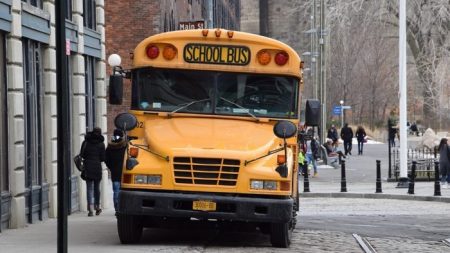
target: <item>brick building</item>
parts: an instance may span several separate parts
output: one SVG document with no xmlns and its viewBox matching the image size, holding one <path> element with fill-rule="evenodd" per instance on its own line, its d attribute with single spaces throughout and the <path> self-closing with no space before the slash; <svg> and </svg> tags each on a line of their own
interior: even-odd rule
<svg viewBox="0 0 450 253">
<path fill-rule="evenodd" d="M 19 228 L 57 215 L 57 134 L 56 89 L 57 85 L 56 76 L 55 0 L 0 0 L 0 158 L 0 230 L 7 228 Z M 104 20 L 104 0 L 67 0 L 68 6 L 66 10 L 66 37 L 70 46 L 68 69 L 69 77 L 67 81 L 71 92 L 69 108 L 71 112 L 72 124 L 65 128 L 66 133 L 71 139 L 69 159 L 79 152 L 80 144 L 87 130 L 91 130 L 95 126 L 100 126 L 106 133 L 106 108 Z M 69 166 L 71 192 L 68 198 L 70 211 L 86 210 L 85 183 L 79 177 L 79 171 Z M 103 180 L 102 189 L 106 189 L 107 180 Z M 106 169 L 103 175 L 107 178 Z"/>
<path fill-rule="evenodd" d="M 218 0 L 214 1 L 206 0 L 164 0 L 160 1 L 152 0 L 136 0 L 132 1 L 114 0 L 107 0 L 105 4 L 106 32 L 106 56 L 115 53 L 120 55 L 122 59 L 122 66 L 126 69 L 131 67 L 131 61 L 130 54 L 140 41 L 152 35 L 168 31 L 179 30 L 179 22 L 194 21 L 205 21 L 205 26 L 210 28 L 217 27 L 233 30 L 239 30 L 240 26 L 240 0 Z M 108 129 L 110 133 L 114 129 L 113 120 L 118 113 L 125 112 L 129 109 L 131 94 L 130 81 L 125 81 L 124 86 L 124 99 L 123 105 L 119 106 L 108 105 Z M 110 68 L 107 66 L 107 73 L 110 74 Z"/>
</svg>

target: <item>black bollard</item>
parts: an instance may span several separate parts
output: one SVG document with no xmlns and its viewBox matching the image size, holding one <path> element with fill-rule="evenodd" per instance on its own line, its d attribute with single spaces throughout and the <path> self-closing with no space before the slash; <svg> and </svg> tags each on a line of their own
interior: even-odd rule
<svg viewBox="0 0 450 253">
<path fill-rule="evenodd" d="M 310 192 L 309 181 L 308 173 L 308 169 L 306 169 L 306 171 L 304 173 L 304 192 Z"/>
<path fill-rule="evenodd" d="M 414 194 L 415 177 L 416 165 L 416 161 L 413 161 L 412 164 L 410 180 L 409 184 L 408 193 L 409 194 Z"/>
<path fill-rule="evenodd" d="M 435 179 L 434 196 L 441 196 L 440 180 L 439 177 L 439 162 L 437 161 L 434 162 L 435 168 Z"/>
<path fill-rule="evenodd" d="M 341 164 L 341 192 L 347 192 L 346 182 L 345 165 L 345 161 L 342 161 Z"/>
<path fill-rule="evenodd" d="M 382 193 L 382 188 L 381 175 L 380 160 L 376 160 L 376 167 L 377 165 L 376 170 L 376 193 Z"/>
<path fill-rule="evenodd" d="M 389 157 L 388 162 L 388 178 L 391 179 L 392 177 L 392 171 L 391 166 L 392 168 L 391 159 L 392 156 L 391 151 L 391 147 L 390 140 L 387 142 L 389 142 L 388 147 L 388 159 Z M 394 160 L 395 162 L 395 159 Z"/>
</svg>

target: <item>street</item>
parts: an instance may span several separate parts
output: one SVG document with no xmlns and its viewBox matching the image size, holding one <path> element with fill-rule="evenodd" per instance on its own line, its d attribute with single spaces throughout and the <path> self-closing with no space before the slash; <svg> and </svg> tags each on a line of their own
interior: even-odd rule
<svg viewBox="0 0 450 253">
<path fill-rule="evenodd" d="M 443 221 L 450 220 L 447 203 L 415 201 L 372 199 L 318 198 L 304 198 L 301 203 L 300 218 L 293 236 L 291 247 L 287 249 L 280 249 L 271 247 L 269 237 L 260 233 L 248 233 L 193 227 L 189 229 L 146 229 L 140 243 L 136 245 L 121 245 L 116 230 L 116 222 L 112 210 L 106 210 L 102 215 L 91 218 L 84 213 L 77 213 L 69 216 L 69 252 L 94 252 L 98 253 L 131 252 L 259 252 L 363 252 L 353 236 L 355 234 L 367 239 L 377 252 L 450 252 L 450 247 L 441 242 L 450 236 L 450 227 Z M 27 228 L 19 230 L 8 230 L 0 235 L 0 244 L 1 252 L 15 253 L 24 252 L 56 252 L 56 220 L 53 219 L 47 222 L 31 225 Z M 24 236 L 29 239 L 23 241 Z"/>
</svg>

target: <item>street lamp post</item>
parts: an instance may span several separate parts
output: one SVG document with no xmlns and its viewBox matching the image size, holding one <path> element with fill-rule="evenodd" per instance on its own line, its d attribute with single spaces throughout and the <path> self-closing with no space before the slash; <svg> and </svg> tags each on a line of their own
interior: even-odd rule
<svg viewBox="0 0 450 253">
<path fill-rule="evenodd" d="M 344 110 L 343 105 L 344 107 L 344 101 L 342 100 L 340 100 L 341 117 L 341 128 L 343 127 L 344 123 Z"/>
</svg>

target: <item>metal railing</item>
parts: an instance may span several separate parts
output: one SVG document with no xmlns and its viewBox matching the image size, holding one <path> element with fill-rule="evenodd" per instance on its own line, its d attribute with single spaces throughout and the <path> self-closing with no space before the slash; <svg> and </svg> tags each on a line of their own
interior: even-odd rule
<svg viewBox="0 0 450 253">
<path fill-rule="evenodd" d="M 439 159 L 439 154 L 436 149 L 431 149 L 425 147 L 421 148 L 408 148 L 407 153 L 408 166 L 407 164 L 408 172 L 408 178 L 411 173 L 412 167 L 412 162 L 416 160 L 416 180 L 420 180 L 433 181 L 435 176 L 434 173 L 434 162 Z M 390 155 L 393 162 L 393 178 L 397 181 L 399 177 L 400 171 L 400 152 L 398 147 L 392 147 Z"/>
</svg>

